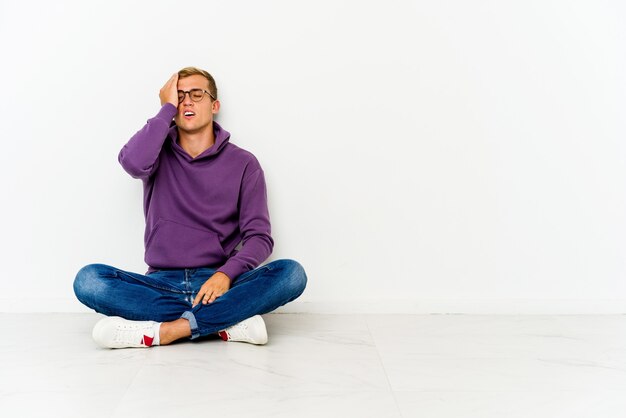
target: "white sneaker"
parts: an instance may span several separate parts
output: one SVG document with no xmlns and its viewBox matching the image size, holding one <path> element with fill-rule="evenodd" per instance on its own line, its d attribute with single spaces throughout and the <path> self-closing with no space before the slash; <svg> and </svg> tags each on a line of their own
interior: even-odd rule
<svg viewBox="0 0 626 418">
<path fill-rule="evenodd" d="M 154 325 L 157 323 L 153 321 L 133 321 L 115 316 L 101 319 L 95 326 L 92 333 L 93 338 L 97 344 L 103 347 L 108 348 L 150 347 L 153 343 L 154 335 Z"/>
<path fill-rule="evenodd" d="M 220 337 L 225 341 L 229 341 L 246 342 L 254 344 L 262 345 L 267 343 L 268 339 L 265 323 L 260 315 L 256 315 L 219 332 Z"/>
</svg>

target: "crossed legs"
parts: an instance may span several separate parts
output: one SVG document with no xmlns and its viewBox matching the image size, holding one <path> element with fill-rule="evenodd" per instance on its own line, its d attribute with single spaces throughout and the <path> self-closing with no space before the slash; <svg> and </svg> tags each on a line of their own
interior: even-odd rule
<svg viewBox="0 0 626 418">
<path fill-rule="evenodd" d="M 160 344 L 165 345 L 182 338 L 196 338 L 224 330 L 254 316 L 267 313 L 297 298 L 305 290 L 307 279 L 305 271 L 297 261 L 282 258 L 245 273 L 234 279 L 230 290 L 210 304 L 200 304 L 193 307 L 192 302 L 199 288 L 216 271 L 210 268 L 188 269 L 167 269 L 144 275 L 125 271 L 102 264 L 93 264 L 86 266 L 79 271 L 74 282 L 74 289 L 77 297 L 82 303 L 98 312 L 108 316 L 117 316 L 132 321 L 153 321 L 161 323 L 159 332 Z"/>
</svg>

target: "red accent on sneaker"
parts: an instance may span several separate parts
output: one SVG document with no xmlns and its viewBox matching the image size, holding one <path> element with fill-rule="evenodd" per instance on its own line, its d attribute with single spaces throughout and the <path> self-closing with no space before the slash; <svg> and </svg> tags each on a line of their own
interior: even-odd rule
<svg viewBox="0 0 626 418">
<path fill-rule="evenodd" d="M 144 335 L 142 341 L 142 343 L 149 347 L 152 346 L 152 345 L 154 338 L 152 338 L 146 335 Z"/>
<path fill-rule="evenodd" d="M 226 331 L 221 331 L 217 333 L 219 334 L 219 335 L 223 341 L 228 341 L 228 335 Z"/>
</svg>

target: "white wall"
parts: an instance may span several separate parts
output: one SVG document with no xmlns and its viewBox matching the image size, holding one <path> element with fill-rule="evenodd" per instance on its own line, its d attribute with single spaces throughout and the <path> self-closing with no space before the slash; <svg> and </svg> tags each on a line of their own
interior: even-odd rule
<svg viewBox="0 0 626 418">
<path fill-rule="evenodd" d="M 222 100 L 221 124 L 232 133 L 232 141 L 256 154 L 266 172 L 276 247 L 272 259 L 295 258 L 305 266 L 310 280 L 306 294 L 283 311 L 332 312 L 626 312 L 626 50 L 625 7 L 622 1 L 379 1 L 185 1 L 66 1 L 46 2 L 0 0 L 2 150 L 0 157 L 3 203 L 0 207 L 1 248 L 0 311 L 86 311 L 74 298 L 71 284 L 78 268 L 95 261 L 144 272 L 141 182 L 128 177 L 116 161 L 119 149 L 159 108 L 158 91 L 172 73 L 189 64 L 205 68 L 216 77 Z"/>
</svg>

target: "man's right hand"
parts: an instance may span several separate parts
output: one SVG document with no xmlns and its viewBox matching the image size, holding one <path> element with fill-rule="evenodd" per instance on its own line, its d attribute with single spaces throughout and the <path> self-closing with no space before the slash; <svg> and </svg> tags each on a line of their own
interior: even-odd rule
<svg viewBox="0 0 626 418">
<path fill-rule="evenodd" d="M 178 106 L 178 94 L 177 87 L 178 77 L 178 73 L 174 73 L 171 77 L 160 90 L 159 96 L 161 101 L 161 106 L 169 102 L 176 107 Z"/>
</svg>

